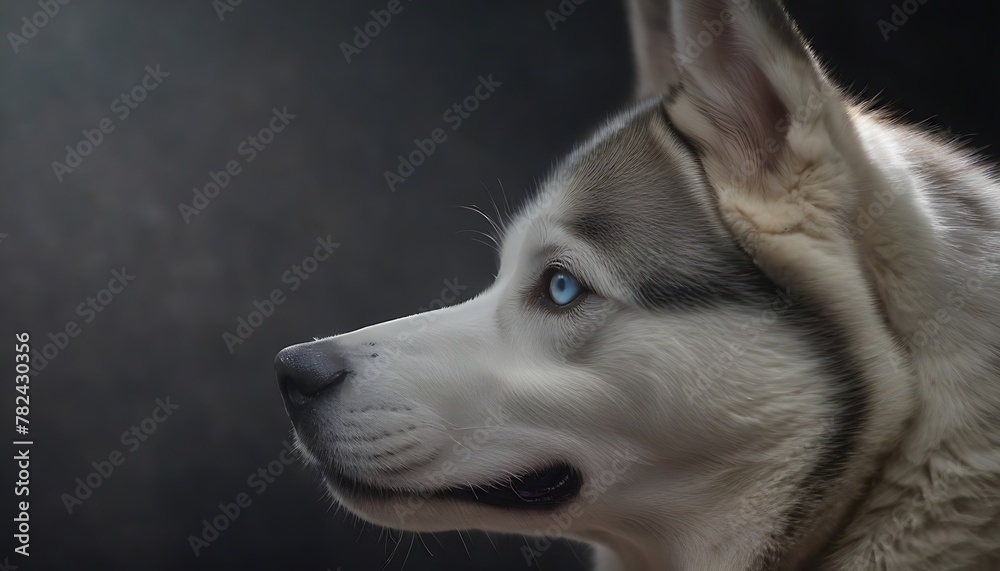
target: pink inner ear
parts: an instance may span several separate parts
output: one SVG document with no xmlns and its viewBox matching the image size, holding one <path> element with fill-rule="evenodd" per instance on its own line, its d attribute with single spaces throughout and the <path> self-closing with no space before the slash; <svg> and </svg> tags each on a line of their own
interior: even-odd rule
<svg viewBox="0 0 1000 571">
<path fill-rule="evenodd" d="M 768 147 L 781 142 L 784 136 L 779 127 L 788 116 L 789 112 L 762 69 L 750 57 L 736 58 L 727 64 L 724 74 L 731 85 L 727 96 L 720 104 L 719 112 L 723 114 L 736 130 L 742 134 L 743 154 L 750 148 L 752 156 L 762 157 L 765 168 L 776 155 L 765 151 Z M 720 107 L 727 104 L 728 108 Z"/>
<path fill-rule="evenodd" d="M 774 70 L 779 64 L 779 59 L 809 58 L 805 51 L 793 54 L 780 32 L 750 4 L 716 0 L 698 3 L 698 7 L 675 10 L 676 51 L 686 58 L 680 67 L 685 90 L 696 102 L 729 149 L 716 149 L 733 158 L 753 157 L 759 166 L 767 166 L 778 154 L 774 151 L 783 141 L 793 110 L 786 105 L 765 69 Z M 805 77 L 789 72 L 788 81 L 816 82 L 814 74 Z M 811 68 L 807 65 L 798 70 Z"/>
</svg>

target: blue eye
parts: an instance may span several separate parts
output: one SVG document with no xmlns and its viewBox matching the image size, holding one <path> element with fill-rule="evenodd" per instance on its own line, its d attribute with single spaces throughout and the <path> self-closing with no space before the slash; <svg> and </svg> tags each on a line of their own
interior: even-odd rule
<svg viewBox="0 0 1000 571">
<path fill-rule="evenodd" d="M 570 274 L 562 270 L 557 270 L 552 275 L 549 282 L 548 289 L 549 296 L 552 301 L 559 306 L 563 306 L 572 302 L 583 292 L 583 288 L 579 282 Z"/>
</svg>

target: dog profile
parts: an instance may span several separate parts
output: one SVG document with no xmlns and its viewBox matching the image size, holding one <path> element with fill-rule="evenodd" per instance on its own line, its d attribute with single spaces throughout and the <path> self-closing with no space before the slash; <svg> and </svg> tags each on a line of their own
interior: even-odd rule
<svg viewBox="0 0 1000 571">
<path fill-rule="evenodd" d="M 605 124 L 554 169 L 536 196 L 505 229 L 496 283 L 468 302 L 285 348 L 274 365 L 302 456 L 321 473 L 334 499 L 367 521 L 409 531 L 479 530 L 571 538 L 593 544 L 597 571 L 805 570 L 996 571 L 1000 560 L 1000 183 L 980 159 L 934 133 L 901 123 L 851 98 L 833 83 L 777 0 L 630 0 L 628 7 L 637 74 L 636 101 Z"/>
</svg>

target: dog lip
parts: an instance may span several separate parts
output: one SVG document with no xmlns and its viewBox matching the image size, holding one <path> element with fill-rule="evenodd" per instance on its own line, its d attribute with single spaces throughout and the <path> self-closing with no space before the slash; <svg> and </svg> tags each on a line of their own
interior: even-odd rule
<svg viewBox="0 0 1000 571">
<path fill-rule="evenodd" d="M 514 477 L 501 482 L 497 482 L 484 486 L 453 488 L 443 491 L 443 496 L 507 509 L 544 509 L 557 507 L 576 497 L 582 488 L 583 478 L 579 471 L 565 463 L 561 462 Z"/>
<path fill-rule="evenodd" d="M 427 491 L 386 488 L 362 482 L 336 471 L 326 476 L 341 492 L 366 499 L 387 501 L 411 497 L 451 499 L 508 509 L 551 509 L 566 503 L 578 495 L 583 485 L 583 478 L 580 472 L 565 462 L 556 462 L 543 468 L 527 471 L 517 476 L 480 485 L 459 486 Z"/>
</svg>

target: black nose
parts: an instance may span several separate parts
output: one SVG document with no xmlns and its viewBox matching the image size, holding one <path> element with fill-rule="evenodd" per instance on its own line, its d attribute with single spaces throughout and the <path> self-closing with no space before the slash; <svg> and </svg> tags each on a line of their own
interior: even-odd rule
<svg viewBox="0 0 1000 571">
<path fill-rule="evenodd" d="M 295 414 L 301 412 L 306 405 L 317 397 L 343 382 L 349 373 L 346 361 L 332 350 L 322 350 L 312 343 L 307 343 L 286 348 L 279 352 L 274 363 L 278 383 L 284 402 L 287 414 L 294 419 Z"/>
</svg>

